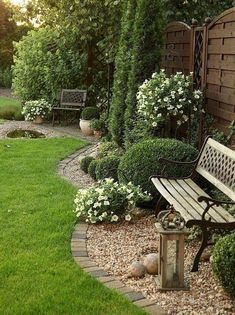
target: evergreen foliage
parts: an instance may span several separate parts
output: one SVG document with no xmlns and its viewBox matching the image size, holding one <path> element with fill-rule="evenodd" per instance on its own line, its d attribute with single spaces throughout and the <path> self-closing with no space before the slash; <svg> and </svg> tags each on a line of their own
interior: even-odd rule
<svg viewBox="0 0 235 315">
<path fill-rule="evenodd" d="M 161 0 L 154 1 L 148 0 L 140 0 L 137 7 L 134 27 L 134 31 L 132 36 L 133 48 L 131 60 L 131 68 L 128 79 L 128 91 L 126 100 L 125 121 L 125 139 L 128 144 L 129 142 L 129 138 L 128 134 L 133 128 L 135 119 L 136 107 L 136 94 L 137 94 L 139 85 L 143 83 L 144 80 L 150 78 L 152 73 L 158 70 L 158 65 L 160 58 L 160 52 L 162 41 L 162 29 L 164 24 L 163 21 L 163 9 Z"/>
<path fill-rule="evenodd" d="M 126 107 L 125 103 L 127 92 L 127 88 L 128 74 L 130 70 L 131 52 L 131 33 L 132 35 L 136 8 L 136 0 L 128 0 L 124 7 L 122 20 L 121 27 L 121 33 L 118 50 L 115 62 L 116 71 L 114 76 L 113 95 L 112 104 L 111 104 L 109 120 L 109 127 L 113 140 L 120 145 L 122 144 L 123 133 L 124 127 L 124 115 Z"/>
</svg>

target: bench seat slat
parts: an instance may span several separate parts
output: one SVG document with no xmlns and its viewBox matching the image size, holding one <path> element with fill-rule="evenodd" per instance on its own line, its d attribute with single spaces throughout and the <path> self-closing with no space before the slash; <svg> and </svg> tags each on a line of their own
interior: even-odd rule
<svg viewBox="0 0 235 315">
<path fill-rule="evenodd" d="M 155 186 L 160 193 L 169 203 L 173 204 L 176 210 L 179 211 L 186 221 L 193 220 L 194 218 L 184 206 L 179 203 L 175 198 L 165 187 L 158 178 L 152 178 L 152 181 Z"/>
<path fill-rule="evenodd" d="M 180 187 L 185 190 L 188 196 L 188 198 L 192 199 L 197 206 L 200 210 L 202 214 L 206 207 L 206 203 L 204 202 L 198 202 L 197 200 L 199 196 L 204 196 L 209 197 L 208 195 L 206 196 L 205 192 L 198 187 L 195 183 L 195 186 L 193 182 L 190 178 L 189 182 L 188 180 L 177 180 L 177 183 L 178 181 Z M 227 221 L 226 216 L 227 215 L 223 216 L 224 211 L 226 213 L 224 209 L 220 206 L 218 207 L 214 206 L 216 207 L 211 207 L 209 211 L 207 212 L 212 221 L 217 222 L 221 222 L 225 223 L 229 221 L 228 220 Z M 194 188 L 193 190 L 192 186 L 193 184 Z M 207 215 L 206 218 L 207 220 Z"/>
<path fill-rule="evenodd" d="M 165 187 L 171 194 L 182 206 L 184 208 L 190 213 L 193 218 L 193 219 L 200 220 L 201 218 L 202 209 L 196 205 L 196 206 L 191 203 L 191 199 L 190 201 L 187 197 L 186 199 L 186 193 L 183 197 L 180 193 L 177 188 L 174 187 L 175 180 L 161 179 L 160 180 L 161 182 Z M 174 202 L 173 205 L 174 207 Z"/>
<path fill-rule="evenodd" d="M 211 208 L 218 213 L 226 222 L 234 222 L 235 220 L 233 216 L 226 211 L 223 207 L 219 206 L 218 207 L 214 206 Z M 193 190 L 194 191 L 199 195 L 197 196 L 204 196 L 210 198 L 210 196 L 203 191 L 195 182 L 190 179 L 186 179 L 185 181 Z M 206 205 L 205 201 L 204 203 L 203 201 L 202 204 Z M 210 208 L 209 212 L 209 214 L 211 210 Z M 220 222 L 219 220 L 218 222 Z"/>
<path fill-rule="evenodd" d="M 173 186 L 177 192 L 181 195 L 184 201 L 188 206 L 190 210 L 191 208 L 190 212 L 194 212 L 196 211 L 199 215 L 199 216 L 201 220 L 201 216 L 204 210 L 203 206 L 201 206 L 201 204 L 197 202 L 197 197 L 196 199 L 192 198 L 192 197 L 188 190 L 183 188 L 182 185 L 184 181 L 182 180 L 169 180 L 169 184 Z M 206 215 L 206 219 L 212 218 L 210 219 L 213 221 L 218 221 L 213 217 L 215 216 L 209 214 L 209 213 Z M 219 219 L 221 219 L 220 217 Z"/>
</svg>

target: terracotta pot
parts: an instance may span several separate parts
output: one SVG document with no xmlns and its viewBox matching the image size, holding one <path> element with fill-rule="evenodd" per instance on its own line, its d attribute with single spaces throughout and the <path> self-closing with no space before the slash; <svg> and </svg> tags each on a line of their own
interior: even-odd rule
<svg viewBox="0 0 235 315">
<path fill-rule="evenodd" d="M 94 130 L 94 136 L 98 139 L 99 139 L 103 136 L 103 132 L 99 130 Z"/>
<path fill-rule="evenodd" d="M 91 120 L 86 120 L 80 119 L 80 126 L 81 130 L 84 135 L 89 136 L 93 135 L 93 131 L 90 126 Z"/>
<path fill-rule="evenodd" d="M 40 116 L 36 116 L 33 122 L 37 124 L 42 124 L 43 122 L 43 118 Z"/>
</svg>

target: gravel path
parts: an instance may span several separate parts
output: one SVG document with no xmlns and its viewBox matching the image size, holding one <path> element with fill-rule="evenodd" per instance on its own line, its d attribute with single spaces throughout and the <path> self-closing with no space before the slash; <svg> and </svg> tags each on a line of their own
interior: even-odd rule
<svg viewBox="0 0 235 315">
<path fill-rule="evenodd" d="M 158 251 L 158 236 L 154 226 L 155 216 L 149 216 L 140 219 L 131 224 L 126 222 L 117 224 L 107 224 L 91 225 L 88 230 L 88 238 L 87 247 L 89 255 L 98 265 L 111 274 L 115 276 L 125 284 L 131 287 L 137 291 L 141 291 L 145 297 L 154 300 L 170 314 L 187 315 L 219 315 L 225 314 L 230 315 L 235 314 L 235 303 L 230 297 L 225 294 L 214 278 L 210 262 L 202 262 L 200 268 L 199 272 L 191 273 L 190 270 L 194 256 L 197 250 L 199 243 L 195 241 L 186 244 L 185 273 L 186 282 L 190 284 L 190 291 L 172 291 L 165 293 L 158 291 L 154 276 L 148 275 L 141 279 L 137 279 L 129 278 L 128 268 L 133 261 L 143 259 L 143 256 L 149 253 Z"/>
</svg>

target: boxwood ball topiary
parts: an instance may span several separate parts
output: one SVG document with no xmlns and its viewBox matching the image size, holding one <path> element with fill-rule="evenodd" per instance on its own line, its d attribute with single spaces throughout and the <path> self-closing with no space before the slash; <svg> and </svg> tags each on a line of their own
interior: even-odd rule
<svg viewBox="0 0 235 315">
<path fill-rule="evenodd" d="M 158 195 L 157 190 L 149 179 L 150 176 L 160 174 L 162 173 L 163 165 L 159 162 L 159 158 L 162 157 L 179 161 L 191 161 L 195 159 L 198 153 L 198 151 L 193 147 L 180 141 L 173 139 L 155 139 L 151 140 L 145 140 L 131 147 L 122 157 L 118 169 L 118 177 L 121 182 L 126 182 L 130 181 L 136 185 L 140 185 L 143 190 L 151 193 L 155 197 Z M 188 167 L 175 167 L 167 165 L 165 173 L 170 176 L 175 176 L 188 175 L 190 171 Z"/>
<path fill-rule="evenodd" d="M 96 180 L 96 168 L 99 162 L 99 160 L 97 159 L 95 160 L 93 160 L 90 164 L 88 168 L 88 173 L 91 177 L 92 178 L 95 180 Z"/>
<path fill-rule="evenodd" d="M 94 159 L 94 157 L 88 156 L 84 157 L 82 160 L 81 158 L 80 165 L 81 169 L 86 173 L 88 173 L 88 168 L 90 164 Z"/>
<path fill-rule="evenodd" d="M 87 120 L 98 119 L 100 115 L 100 112 L 98 108 L 96 107 L 92 107 L 93 106 L 89 107 L 85 107 L 82 111 L 81 116 L 82 119 Z"/>
<path fill-rule="evenodd" d="M 235 296 L 235 233 L 233 233 L 222 238 L 215 244 L 213 252 L 213 270 L 219 281 L 223 287 L 227 292 L 233 296 Z"/>
<path fill-rule="evenodd" d="M 118 166 L 120 162 L 120 158 L 116 156 L 112 155 L 114 156 L 108 156 L 101 159 L 97 165 L 96 170 L 96 179 L 99 180 L 106 178 L 112 178 L 115 180 L 113 181 L 118 181 L 118 177 L 117 172 Z"/>
</svg>

